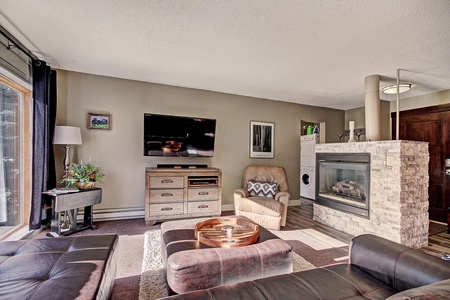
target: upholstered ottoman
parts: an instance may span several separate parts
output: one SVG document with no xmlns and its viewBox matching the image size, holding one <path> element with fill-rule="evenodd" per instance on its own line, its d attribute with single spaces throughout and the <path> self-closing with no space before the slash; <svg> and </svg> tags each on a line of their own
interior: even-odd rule
<svg viewBox="0 0 450 300">
<path fill-rule="evenodd" d="M 47 299 L 106 299 L 110 298 L 116 275 L 118 235 L 94 235 L 92 236 L 64 237 L 0 242 L 0 299 Z"/>
<path fill-rule="evenodd" d="M 161 248 L 163 260 L 166 270 L 168 290 L 169 294 L 182 293 L 232 283 L 292 272 L 292 249 L 290 245 L 264 228 L 259 227 L 259 238 L 257 242 L 251 245 L 235 248 L 212 248 L 197 241 L 194 236 L 195 224 L 206 218 L 166 222 L 161 224 L 162 241 Z M 236 218 L 236 216 L 231 216 L 223 218 Z"/>
</svg>

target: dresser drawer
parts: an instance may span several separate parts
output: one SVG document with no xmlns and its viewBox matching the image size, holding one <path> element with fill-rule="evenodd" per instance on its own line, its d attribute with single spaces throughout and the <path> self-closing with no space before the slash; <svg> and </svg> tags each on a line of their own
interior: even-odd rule
<svg viewBox="0 0 450 300">
<path fill-rule="evenodd" d="M 183 189 L 159 189 L 155 190 L 149 190 L 149 195 L 150 203 L 161 202 L 168 202 L 183 201 Z"/>
<path fill-rule="evenodd" d="M 149 207 L 150 210 L 149 215 L 152 217 L 156 217 L 170 215 L 178 215 L 183 214 L 183 203 L 170 203 L 164 204 L 166 203 L 163 203 L 159 204 L 150 204 Z"/>
<path fill-rule="evenodd" d="M 218 210 L 218 201 L 203 201 L 199 202 L 188 202 L 188 213 L 193 213 L 212 212 L 217 212 Z"/>
<path fill-rule="evenodd" d="M 209 200 L 213 200 L 218 199 L 218 189 L 216 188 L 192 188 L 188 189 L 188 201 Z"/>
<path fill-rule="evenodd" d="M 180 176 L 169 176 L 165 177 L 161 176 L 151 176 L 149 182 L 150 188 L 183 188 L 183 183 L 184 177 Z"/>
</svg>

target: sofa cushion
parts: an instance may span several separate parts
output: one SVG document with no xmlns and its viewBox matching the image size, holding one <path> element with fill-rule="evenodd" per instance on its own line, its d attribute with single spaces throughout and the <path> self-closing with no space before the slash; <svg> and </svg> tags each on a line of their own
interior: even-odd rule
<svg viewBox="0 0 450 300">
<path fill-rule="evenodd" d="M 289 190 L 288 180 L 286 172 L 284 168 L 280 166 L 258 165 L 249 165 L 244 169 L 243 176 L 241 182 L 241 187 L 245 189 L 247 181 L 252 180 L 260 182 L 268 182 L 275 183 L 279 184 L 279 191 L 284 192 L 288 192 Z"/>
<path fill-rule="evenodd" d="M 51 238 L 0 242 L 0 299 L 74 299 L 78 298 L 89 299 L 110 299 L 116 272 L 118 235 L 93 235 L 89 236 Z"/>
<path fill-rule="evenodd" d="M 396 294 L 386 299 L 388 300 L 392 300 L 409 299 L 413 300 L 420 299 L 422 300 L 427 299 L 450 299 L 450 279 L 427 285 L 416 288 L 410 289 Z"/>
<path fill-rule="evenodd" d="M 250 180 L 248 181 L 247 182 L 247 190 L 251 196 L 256 196 L 274 198 L 278 191 L 278 184 L 276 183 L 261 182 Z"/>
<path fill-rule="evenodd" d="M 241 198 L 239 204 L 238 210 L 246 212 L 251 212 L 255 214 L 266 216 L 270 216 L 279 217 L 283 208 L 282 203 L 273 199 L 265 197 L 251 197 L 247 198 Z"/>
</svg>

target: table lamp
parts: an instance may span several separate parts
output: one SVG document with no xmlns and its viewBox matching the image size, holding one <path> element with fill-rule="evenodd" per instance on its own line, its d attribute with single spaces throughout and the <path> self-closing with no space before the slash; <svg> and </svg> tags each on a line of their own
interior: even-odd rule
<svg viewBox="0 0 450 300">
<path fill-rule="evenodd" d="M 55 126 L 55 129 L 53 139 L 53 144 L 60 144 L 64 145 L 65 151 L 65 155 L 63 163 L 65 172 L 66 176 L 68 174 L 70 161 L 69 156 L 70 145 L 81 145 L 82 143 L 81 135 L 81 131 L 79 127 L 64 126 Z"/>
</svg>

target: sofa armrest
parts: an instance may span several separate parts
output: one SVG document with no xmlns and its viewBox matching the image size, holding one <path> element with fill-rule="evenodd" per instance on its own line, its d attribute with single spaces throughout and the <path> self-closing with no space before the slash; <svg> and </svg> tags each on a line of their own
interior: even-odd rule
<svg viewBox="0 0 450 300">
<path fill-rule="evenodd" d="M 233 193 L 238 196 L 246 198 L 250 196 L 249 195 L 248 191 L 247 191 L 243 188 L 237 188 L 239 189 L 235 189 Z"/>
<path fill-rule="evenodd" d="M 439 258 L 411 248 L 385 239 L 371 234 L 366 234 L 355 237 L 350 244 L 350 263 L 359 268 L 398 291 L 401 291 L 433 283 L 450 278 L 450 263 Z"/>
<path fill-rule="evenodd" d="M 283 203 L 287 205 L 288 202 L 290 197 L 290 194 L 286 192 L 279 192 L 275 195 L 274 199 Z"/>
<path fill-rule="evenodd" d="M 285 192 L 279 192 L 275 195 L 275 199 L 283 204 L 283 210 L 281 214 L 281 221 L 280 225 L 282 226 L 286 226 L 287 212 L 287 208 L 289 203 L 290 195 L 289 193 Z"/>
</svg>

